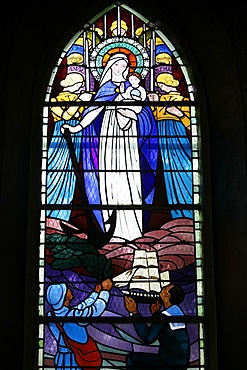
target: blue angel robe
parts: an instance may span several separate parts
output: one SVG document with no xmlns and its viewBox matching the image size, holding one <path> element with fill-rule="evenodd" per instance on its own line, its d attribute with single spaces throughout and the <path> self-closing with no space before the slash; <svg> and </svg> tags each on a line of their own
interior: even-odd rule
<svg viewBox="0 0 247 370">
<path fill-rule="evenodd" d="M 192 204 L 192 155 L 191 144 L 187 135 L 185 125 L 178 120 L 166 119 L 158 121 L 158 130 L 159 128 L 161 154 L 164 171 L 164 176 L 167 195 L 169 205 L 175 205 L 182 204 L 180 205 Z M 193 211 L 189 209 L 172 209 L 171 212 L 172 218 L 186 217 L 191 218 L 193 217 Z"/>
<path fill-rule="evenodd" d="M 61 132 L 61 128 L 64 123 L 69 124 L 72 126 L 77 126 L 80 120 L 74 119 L 69 120 L 60 120 L 55 123 L 55 126 L 52 139 L 48 151 L 47 174 L 47 204 L 68 205 L 72 203 L 75 187 L 76 179 L 67 143 Z M 46 211 L 48 217 L 56 218 L 68 221 L 72 210 L 66 209 L 52 209 Z M 81 136 L 83 132 L 79 132 L 76 134 L 71 135 L 72 142 L 74 146 L 76 157 L 79 163 L 80 156 Z"/>
</svg>

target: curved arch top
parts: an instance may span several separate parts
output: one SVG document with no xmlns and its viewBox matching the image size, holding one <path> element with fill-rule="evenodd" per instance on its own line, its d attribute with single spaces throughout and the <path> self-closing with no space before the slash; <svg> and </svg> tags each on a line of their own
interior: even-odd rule
<svg viewBox="0 0 247 370">
<path fill-rule="evenodd" d="M 113 5 L 108 7 L 84 25 L 83 29 L 75 34 L 65 47 L 52 73 L 47 91 L 46 100 L 48 101 L 52 93 L 52 88 L 54 81 L 57 77 L 61 78 L 61 71 L 64 70 L 64 73 L 76 72 L 82 74 L 84 79 L 84 89 L 94 89 L 94 85 L 93 80 L 99 80 L 106 62 L 111 54 L 121 50 L 128 55 L 130 64 L 130 70 L 135 71 L 146 76 L 145 84 L 150 91 L 154 91 L 155 85 L 155 79 L 161 72 L 173 75 L 179 82 L 178 89 L 188 96 L 190 100 L 194 101 L 194 91 L 189 74 L 178 52 L 172 43 L 157 26 L 132 9 L 125 5 Z M 149 70 L 148 77 L 146 75 Z"/>
</svg>

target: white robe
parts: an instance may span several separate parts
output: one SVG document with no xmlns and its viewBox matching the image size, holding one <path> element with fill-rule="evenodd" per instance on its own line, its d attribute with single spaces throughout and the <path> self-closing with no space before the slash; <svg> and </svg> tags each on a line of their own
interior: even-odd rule
<svg viewBox="0 0 247 370">
<path fill-rule="evenodd" d="M 114 205 L 118 206 L 116 214 L 116 226 L 114 236 L 130 240 L 132 240 L 142 235 L 142 209 L 121 209 L 121 206 L 126 206 L 141 205 L 142 201 L 141 180 L 136 121 L 125 117 L 118 113 L 115 107 L 107 107 L 104 116 L 101 128 L 100 136 L 99 155 L 99 183 L 102 205 Z M 110 217 L 112 210 L 103 210 L 104 223 Z"/>
<path fill-rule="evenodd" d="M 99 186 L 102 206 L 117 206 L 116 215 L 116 227 L 113 236 L 126 239 L 130 241 L 142 235 L 142 210 L 132 206 L 142 204 L 142 194 L 140 165 L 136 122 L 137 118 L 136 113 L 139 113 L 142 108 L 137 105 L 136 107 L 122 107 L 106 106 L 100 133 L 99 152 Z M 101 77 L 100 88 L 105 85 L 108 81 L 113 81 L 113 75 L 112 68 L 113 64 L 122 60 L 126 61 L 126 67 L 128 60 L 125 54 L 121 53 L 117 53 L 109 58 L 107 64 Z M 81 122 L 81 126 L 85 127 L 90 124 L 105 107 L 99 107 L 87 114 Z M 104 223 L 106 223 L 112 213 L 112 208 L 102 211 Z M 125 81 L 128 73 L 127 67 L 118 81 L 120 87 L 120 83 Z M 123 99 L 120 93 L 114 101 L 120 101 Z M 131 208 L 126 210 L 125 206 Z"/>
</svg>

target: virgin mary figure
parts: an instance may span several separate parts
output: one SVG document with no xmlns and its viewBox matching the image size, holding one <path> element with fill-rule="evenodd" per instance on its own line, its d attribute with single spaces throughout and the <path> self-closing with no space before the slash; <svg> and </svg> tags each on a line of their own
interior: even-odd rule
<svg viewBox="0 0 247 370">
<path fill-rule="evenodd" d="M 67 127 L 71 133 L 76 133 L 82 130 L 82 161 L 85 189 L 89 204 L 96 206 L 93 212 L 103 231 L 107 231 L 107 222 L 114 209 L 116 209 L 116 225 L 113 237 L 122 238 L 132 240 L 142 235 L 148 221 L 148 213 L 142 211 L 143 205 L 152 204 L 154 197 L 158 150 L 158 140 L 156 123 L 150 107 L 126 107 L 116 104 L 107 104 L 107 102 L 116 102 L 122 100 L 121 94 L 125 91 L 130 84 L 126 79 L 129 69 L 129 61 L 127 55 L 119 52 L 110 56 L 102 73 L 98 91 L 95 96 L 95 102 L 106 102 L 104 106 L 90 106 L 83 112 L 82 119 L 77 126 L 63 125 L 62 131 Z"/>
</svg>

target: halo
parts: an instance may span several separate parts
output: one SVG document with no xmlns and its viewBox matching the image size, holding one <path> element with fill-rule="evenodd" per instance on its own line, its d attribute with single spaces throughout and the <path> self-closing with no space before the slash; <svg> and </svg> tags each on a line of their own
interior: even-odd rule
<svg viewBox="0 0 247 370">
<path fill-rule="evenodd" d="M 130 71 L 134 71 L 137 72 L 144 78 L 147 74 L 149 70 L 149 58 L 148 54 L 143 46 L 138 42 L 132 39 L 124 37 L 114 37 L 103 41 L 95 47 L 90 56 L 90 70 L 96 80 L 100 80 L 104 68 L 107 62 L 111 55 L 119 52 L 123 53 L 127 55 L 130 63 Z"/>
</svg>

